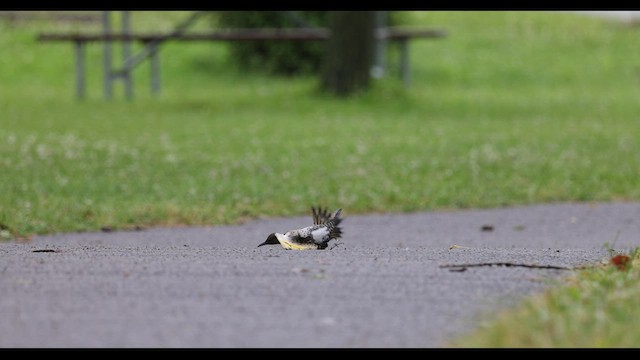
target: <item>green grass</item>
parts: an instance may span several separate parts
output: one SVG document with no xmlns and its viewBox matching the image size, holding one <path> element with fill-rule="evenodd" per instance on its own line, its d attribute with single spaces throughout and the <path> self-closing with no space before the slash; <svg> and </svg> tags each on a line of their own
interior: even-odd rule
<svg viewBox="0 0 640 360">
<path fill-rule="evenodd" d="M 640 252 L 634 250 L 631 254 L 632 264 L 622 271 L 611 265 L 597 267 L 583 271 L 568 280 L 566 286 L 558 287 L 527 301 L 516 309 L 504 312 L 495 320 L 472 333 L 449 344 L 455 347 L 564 348 L 626 348 L 637 347 L 640 342 L 640 334 L 637 330 L 637 321 L 640 316 L 640 309 L 637 305 L 637 300 L 640 296 Z"/>
<path fill-rule="evenodd" d="M 149 96 L 147 63 L 134 73 L 136 100 L 127 103 L 118 84 L 114 102 L 101 99 L 101 48 L 97 44 L 87 47 L 88 99 L 80 103 L 74 99 L 73 56 L 71 44 L 36 43 L 36 32 L 53 27 L 45 22 L 16 26 L 0 22 L 0 211 L 0 221 L 14 237 L 40 233 L 95 230 L 103 226 L 120 227 L 232 223 L 259 216 L 281 216 L 305 213 L 314 202 L 344 208 L 347 213 L 503 206 L 558 201 L 640 200 L 637 182 L 640 165 L 640 131 L 637 100 L 640 96 L 640 53 L 636 50 L 637 30 L 601 20 L 563 13 L 529 12 L 409 12 L 401 15 L 408 24 L 446 28 L 451 35 L 443 40 L 417 40 L 411 44 L 412 87 L 406 90 L 395 76 L 375 83 L 371 92 L 344 100 L 321 94 L 315 77 L 283 78 L 239 71 L 229 61 L 225 44 L 201 43 L 170 43 L 161 50 L 163 93 L 157 100 Z M 133 15 L 135 29 L 168 28 L 184 14 L 147 12 Z M 391 48 L 391 66 L 397 65 L 397 49 Z"/>
</svg>

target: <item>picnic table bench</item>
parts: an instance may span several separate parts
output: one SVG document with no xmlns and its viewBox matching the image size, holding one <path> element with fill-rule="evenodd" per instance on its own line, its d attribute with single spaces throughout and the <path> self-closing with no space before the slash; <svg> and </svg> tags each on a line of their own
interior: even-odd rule
<svg viewBox="0 0 640 360">
<path fill-rule="evenodd" d="M 85 97 L 85 44 L 93 42 L 122 42 L 127 43 L 135 41 L 153 45 L 147 55 L 150 59 L 152 75 L 151 84 L 152 91 L 159 89 L 158 72 L 157 45 L 165 41 L 178 41 L 182 42 L 197 41 L 316 41 L 327 40 L 330 36 L 330 30 L 323 28 L 253 28 L 239 29 L 223 29 L 212 32 L 200 33 L 106 33 L 102 32 L 90 33 L 71 32 L 67 33 L 39 33 L 37 40 L 43 42 L 70 42 L 74 44 L 75 52 L 76 92 L 79 98 Z M 441 38 L 446 36 L 446 32 L 439 29 L 433 29 L 398 27 L 376 29 L 375 38 L 390 41 L 398 44 L 400 48 L 399 74 L 407 86 L 410 82 L 409 49 L 408 42 L 413 39 Z M 128 76 L 132 68 L 139 59 L 129 59 L 121 70 L 110 72 L 115 76 Z"/>
</svg>

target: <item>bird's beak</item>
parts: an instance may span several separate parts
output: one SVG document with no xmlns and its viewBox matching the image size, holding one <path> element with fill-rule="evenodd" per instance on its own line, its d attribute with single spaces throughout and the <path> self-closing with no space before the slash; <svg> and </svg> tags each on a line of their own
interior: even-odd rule
<svg viewBox="0 0 640 360">
<path fill-rule="evenodd" d="M 279 242 L 275 233 L 273 233 L 268 236 L 268 237 L 264 242 L 257 246 L 259 247 L 265 245 L 272 245 L 279 244 Z"/>
</svg>

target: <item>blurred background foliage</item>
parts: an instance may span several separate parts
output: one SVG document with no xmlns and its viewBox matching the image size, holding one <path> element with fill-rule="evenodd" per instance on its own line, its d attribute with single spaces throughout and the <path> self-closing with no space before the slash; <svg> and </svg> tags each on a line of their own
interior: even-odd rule
<svg viewBox="0 0 640 360">
<path fill-rule="evenodd" d="M 285 75 L 308 74 L 317 72 L 320 68 L 324 49 L 324 43 L 320 41 L 243 41 L 229 43 L 231 50 L 230 55 L 235 63 L 243 69 L 255 70 L 259 69 L 271 73 Z M 221 11 L 213 14 L 215 25 L 225 28 L 285 28 L 308 27 L 328 27 L 328 11 Z"/>
</svg>

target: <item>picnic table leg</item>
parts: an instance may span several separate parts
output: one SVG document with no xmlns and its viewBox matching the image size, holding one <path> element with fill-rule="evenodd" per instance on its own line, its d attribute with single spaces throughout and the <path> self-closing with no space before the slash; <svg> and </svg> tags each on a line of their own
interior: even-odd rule
<svg viewBox="0 0 640 360">
<path fill-rule="evenodd" d="M 123 67 L 123 77 L 125 84 L 125 96 L 127 100 L 131 100 L 133 98 L 132 75 L 132 68 Z M 130 11 L 122 11 L 122 30 L 123 34 L 130 35 L 131 31 Z M 126 61 L 131 55 L 131 41 L 125 41 L 122 43 L 123 49 L 122 53 L 123 57 L 123 63 L 127 64 Z"/>
<path fill-rule="evenodd" d="M 75 41 L 74 46 L 75 44 L 76 66 L 76 95 L 78 99 L 85 99 L 85 76 L 84 53 L 84 41 Z"/>
<path fill-rule="evenodd" d="M 386 56 L 387 52 L 387 45 L 388 41 L 387 38 L 381 37 L 377 37 L 375 47 L 374 60 L 374 64 L 372 70 L 372 74 L 374 78 L 382 78 L 386 72 L 387 60 Z M 387 27 L 388 11 L 376 11 L 376 30 L 378 31 L 383 30 Z"/>
<path fill-rule="evenodd" d="M 150 58 L 151 82 L 151 92 L 153 96 L 159 96 L 161 88 L 160 77 L 160 69 L 158 53 L 159 48 L 158 45 L 153 45 L 151 49 Z"/>
<path fill-rule="evenodd" d="M 399 40 L 400 52 L 400 75 L 406 87 L 409 87 L 411 81 L 410 78 L 410 66 L 409 59 L 408 40 L 406 39 Z"/>
<path fill-rule="evenodd" d="M 112 87 L 113 74 L 112 69 L 111 41 L 107 40 L 104 43 L 103 59 L 104 75 L 103 73 L 104 81 L 104 95 L 105 99 L 110 100 L 113 94 Z M 109 35 L 111 32 L 110 15 L 110 11 L 103 11 L 102 15 L 103 21 L 103 31 L 105 35 Z"/>
</svg>

